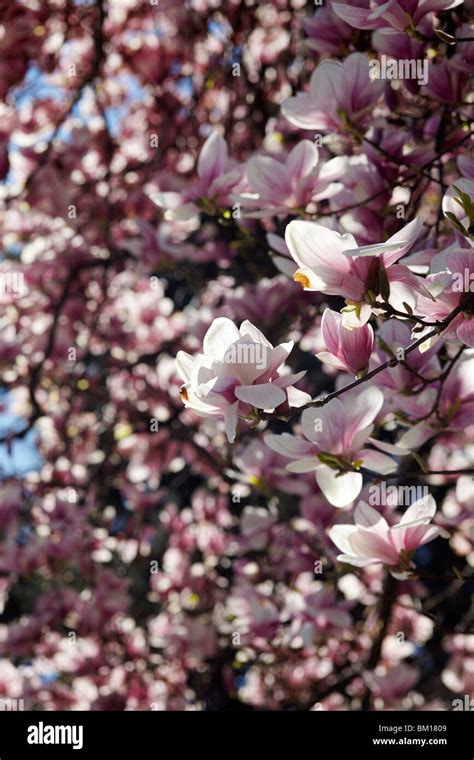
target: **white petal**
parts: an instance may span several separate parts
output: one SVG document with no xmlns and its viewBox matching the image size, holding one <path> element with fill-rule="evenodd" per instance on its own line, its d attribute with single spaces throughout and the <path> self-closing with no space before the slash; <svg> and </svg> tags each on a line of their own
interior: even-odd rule
<svg viewBox="0 0 474 760">
<path fill-rule="evenodd" d="M 215 319 L 207 331 L 203 341 L 204 354 L 210 354 L 220 360 L 224 355 L 227 348 L 234 342 L 240 339 L 240 334 L 235 324 L 230 319 L 223 317 Z"/>
<path fill-rule="evenodd" d="M 314 456 L 306 458 L 297 460 L 288 464 L 285 469 L 290 472 L 303 473 L 313 471 L 317 469 L 320 464 L 319 460 Z"/>
<path fill-rule="evenodd" d="M 191 372 L 194 364 L 195 358 L 186 352 L 181 350 L 182 351 L 178 351 L 175 362 L 177 371 L 179 375 L 185 382 L 189 381 Z"/>
<path fill-rule="evenodd" d="M 235 403 L 225 408 L 224 413 L 225 429 L 227 437 L 230 443 L 234 442 L 237 427 L 238 419 L 238 402 Z"/>
<path fill-rule="evenodd" d="M 267 384 L 243 386 L 237 386 L 235 389 L 235 396 L 241 401 L 260 409 L 273 409 L 286 401 L 286 394 L 274 384 L 268 382 Z"/>
<path fill-rule="evenodd" d="M 336 471 L 328 467 L 323 465 L 316 472 L 316 479 L 318 484 L 327 500 L 334 506 L 339 507 L 343 507 L 352 503 L 358 496 L 362 488 L 363 478 L 360 473 L 348 472 L 341 475 L 337 475 Z"/>
</svg>

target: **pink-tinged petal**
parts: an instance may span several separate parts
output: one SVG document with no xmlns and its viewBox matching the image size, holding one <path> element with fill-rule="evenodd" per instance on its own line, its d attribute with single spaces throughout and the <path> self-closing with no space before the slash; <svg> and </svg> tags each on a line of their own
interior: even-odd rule
<svg viewBox="0 0 474 760">
<path fill-rule="evenodd" d="M 374 472 L 382 474 L 389 474 L 397 471 L 397 463 L 387 455 L 380 452 L 369 449 L 364 449 L 358 452 L 359 458 L 363 460 L 363 467 Z"/>
<path fill-rule="evenodd" d="M 371 30 L 376 29 L 382 25 L 378 19 L 374 19 L 369 22 L 370 9 L 360 8 L 340 3 L 333 3 L 331 7 L 336 15 L 355 29 L 360 29 Z"/>
<path fill-rule="evenodd" d="M 214 198 L 217 196 L 226 196 L 233 191 L 237 184 L 241 181 L 245 174 L 245 167 L 241 166 L 225 172 L 213 181 L 209 191 L 209 197 Z"/>
<path fill-rule="evenodd" d="M 425 525 L 421 525 L 416 527 L 403 529 L 404 534 L 402 539 L 404 551 L 414 551 L 419 547 L 439 537 L 440 535 L 440 530 L 437 526 Z"/>
<path fill-rule="evenodd" d="M 258 193 L 262 198 L 278 202 L 284 200 L 287 196 L 291 194 L 292 189 L 290 180 L 287 169 L 284 164 L 268 156 L 256 156 L 249 160 L 247 167 L 247 175 L 250 186 L 252 190 Z"/>
<path fill-rule="evenodd" d="M 309 442 L 288 433 L 284 433 L 280 435 L 270 434 L 264 436 L 264 442 L 270 449 L 282 455 L 287 458 L 296 459 L 303 458 L 309 456 L 314 450 L 313 446 Z"/>
<path fill-rule="evenodd" d="M 377 559 L 384 564 L 393 565 L 397 565 L 399 558 L 399 554 L 394 547 L 378 535 L 372 532 L 363 530 L 353 534 L 348 540 L 352 548 L 353 553 L 365 559 Z"/>
<path fill-rule="evenodd" d="M 149 190 L 146 194 L 155 204 L 161 208 L 173 210 L 178 209 L 183 205 L 183 197 L 181 193 L 175 192 L 165 192 L 154 190 Z"/>
<path fill-rule="evenodd" d="M 361 428 L 354 438 L 352 442 L 352 446 L 354 451 L 359 451 L 369 439 L 369 437 L 373 431 L 375 425 L 371 424 L 364 428 Z"/>
<path fill-rule="evenodd" d="M 335 399 L 323 408 L 312 408 L 304 410 L 301 419 L 302 430 L 307 439 L 318 444 L 318 448 L 329 453 L 340 453 L 340 449 L 336 452 L 335 447 L 337 442 L 340 438 L 341 428 L 344 424 L 344 408 L 342 403 L 339 399 Z"/>
<path fill-rule="evenodd" d="M 341 103 L 342 107 L 349 107 L 351 113 L 357 118 L 359 114 L 372 110 L 374 105 L 384 92 L 385 85 L 383 80 L 376 81 L 371 78 L 370 71 L 369 60 L 364 54 L 356 52 L 348 56 L 345 60 L 343 66 L 343 87 L 345 94 L 345 100 Z"/>
<path fill-rule="evenodd" d="M 241 401 L 260 409 L 273 409 L 286 401 L 286 394 L 278 387 L 271 383 L 258 385 L 238 386 L 235 389 L 235 396 Z"/>
<path fill-rule="evenodd" d="M 386 521 L 379 512 L 361 500 L 358 504 L 354 512 L 354 523 L 357 528 L 370 529 L 382 538 L 386 537 L 388 533 L 389 527 Z"/>
<path fill-rule="evenodd" d="M 325 345 L 329 352 L 341 360 L 343 358 L 342 351 L 342 347 L 341 326 L 342 318 L 340 314 L 330 309 L 325 309 L 321 322 L 321 329 L 322 335 Z"/>
<path fill-rule="evenodd" d="M 420 219 L 416 218 L 384 243 L 374 244 L 347 250 L 344 252 L 346 256 L 355 257 L 376 256 L 381 255 L 385 266 L 388 267 L 404 255 L 414 243 L 419 235 L 422 227 L 422 223 Z"/>
<path fill-rule="evenodd" d="M 290 255 L 287 247 L 285 242 L 283 238 L 271 232 L 266 234 L 267 242 L 271 249 L 284 256 L 289 257 Z"/>
<path fill-rule="evenodd" d="M 350 449 L 358 432 L 372 423 L 377 416 L 383 405 L 384 399 L 382 391 L 375 386 L 368 387 L 361 391 L 350 392 L 343 397 L 343 404 L 344 408 L 340 425 L 340 434 L 343 439 L 343 444 L 345 449 Z"/>
<path fill-rule="evenodd" d="M 307 374 L 306 369 L 297 373 L 292 374 L 282 375 L 274 380 L 273 381 L 274 384 L 283 389 L 295 384 Z"/>
<path fill-rule="evenodd" d="M 343 255 L 342 251 L 348 246 L 349 240 L 347 236 L 342 236 L 316 223 L 304 221 L 293 221 L 286 227 L 285 240 L 293 258 L 300 267 L 309 267 L 328 284 L 341 282 L 341 276 L 349 271 L 349 262 Z"/>
<path fill-rule="evenodd" d="M 259 379 L 259 383 L 267 382 L 275 375 L 277 371 L 285 362 L 292 350 L 294 344 L 291 340 L 288 344 L 281 344 L 273 349 L 269 349 L 264 352 L 265 366 L 261 374 L 257 375 Z M 278 382 L 279 387 L 285 387 L 284 383 Z"/>
<path fill-rule="evenodd" d="M 314 456 L 297 460 L 286 465 L 285 469 L 290 472 L 297 473 L 304 473 L 314 471 L 319 467 L 320 463 L 316 456 L 312 455 Z"/>
<path fill-rule="evenodd" d="M 386 241 L 387 245 L 399 244 L 398 250 L 392 250 L 382 255 L 383 260 L 385 267 L 389 267 L 405 254 L 411 248 L 422 231 L 423 225 L 422 219 L 418 217 L 404 227 Z"/>
<path fill-rule="evenodd" d="M 289 405 L 291 407 L 299 408 L 306 405 L 312 401 L 311 396 L 307 393 L 292 386 L 289 386 L 286 391 Z"/>
<path fill-rule="evenodd" d="M 407 25 L 407 18 L 406 14 L 399 4 L 398 0 L 387 0 L 389 1 L 372 11 L 368 18 L 369 22 L 375 21 L 379 21 L 379 26 L 385 27 L 385 26 L 389 25 L 400 32 L 404 32 Z"/>
<path fill-rule="evenodd" d="M 238 385 L 252 385 L 254 381 L 265 373 L 268 364 L 270 351 L 264 345 L 253 343 L 248 336 L 245 336 L 228 347 L 221 362 L 213 361 L 213 367 L 220 376 L 231 376 L 238 379 Z"/>
<path fill-rule="evenodd" d="M 342 563 L 350 564 L 356 567 L 367 567 L 375 564 L 379 564 L 378 560 L 371 560 L 363 559 L 354 555 L 341 554 L 337 556 L 337 560 Z"/>
<path fill-rule="evenodd" d="M 339 179 L 344 175 L 348 168 L 348 158 L 345 156 L 338 156 L 327 161 L 322 165 L 318 175 L 320 180 L 324 180 L 326 182 L 332 182 Z"/>
<path fill-rule="evenodd" d="M 347 370 L 346 364 L 338 359 L 331 353 L 327 351 L 322 351 L 314 355 L 318 358 L 321 362 L 334 367 L 341 370 Z"/>
<path fill-rule="evenodd" d="M 382 253 L 398 250 L 400 246 L 396 243 L 392 244 L 384 243 L 378 243 L 359 247 L 357 248 L 344 251 L 344 255 L 354 258 L 363 257 L 371 257 L 376 256 Z"/>
<path fill-rule="evenodd" d="M 287 158 L 286 164 L 287 178 L 289 176 L 293 183 L 299 182 L 313 170 L 317 166 L 319 155 L 318 150 L 314 144 L 309 140 L 301 140 L 290 152 Z"/>
<path fill-rule="evenodd" d="M 339 104 L 344 96 L 342 85 L 343 67 L 338 61 L 326 60 L 319 64 L 313 72 L 310 79 L 310 92 L 314 102 L 319 104 L 324 107 L 330 112 Z"/>
<path fill-rule="evenodd" d="M 272 344 L 268 341 L 262 332 L 248 320 L 244 320 L 240 326 L 240 332 L 241 336 L 248 336 L 257 343 L 261 343 L 265 345 L 269 348 L 273 348 Z M 291 347 L 288 351 L 289 354 L 294 344 L 291 340 L 288 344 L 279 344 L 284 347 L 291 345 Z"/>
<path fill-rule="evenodd" d="M 175 362 L 177 371 L 179 375 L 185 382 L 189 381 L 191 372 L 194 366 L 195 358 L 186 352 L 181 350 L 179 350 L 176 356 Z"/>
<path fill-rule="evenodd" d="M 392 444 L 369 437 L 368 436 L 367 442 L 376 447 L 387 454 L 391 454 L 395 456 L 407 456 L 410 452 L 405 448 Z"/>
<path fill-rule="evenodd" d="M 225 170 L 228 159 L 228 149 L 225 139 L 216 132 L 213 132 L 207 139 L 203 146 L 198 160 L 197 171 L 199 178 L 209 185 Z"/>
<path fill-rule="evenodd" d="M 338 476 L 336 471 L 324 465 L 322 465 L 316 472 L 316 480 L 321 490 L 329 503 L 336 507 L 343 507 L 352 503 L 357 497 L 362 489 L 363 479 L 361 473 L 348 472 Z"/>
<path fill-rule="evenodd" d="M 181 390 L 181 398 L 185 407 L 190 408 L 197 414 L 203 416 L 214 415 L 222 412 L 222 399 L 220 404 L 215 405 L 211 402 L 215 399 L 203 399 L 195 393 L 192 387 L 185 385 Z"/>
<path fill-rule="evenodd" d="M 239 340 L 240 334 L 236 326 L 230 319 L 223 317 L 216 318 L 207 331 L 203 341 L 204 354 L 210 354 L 217 359 L 222 359 L 228 347 L 234 342 Z"/>
<path fill-rule="evenodd" d="M 429 13 L 434 12 L 434 13 L 456 7 L 464 2 L 464 0 L 425 0 L 425 2 L 419 4 L 413 15 L 414 22 L 416 24 Z"/>
<path fill-rule="evenodd" d="M 459 170 L 464 177 L 474 180 L 474 159 L 467 155 L 463 155 L 458 157 L 457 162 Z M 458 0 L 459 4 L 463 0 Z"/>
<path fill-rule="evenodd" d="M 228 441 L 232 444 L 234 442 L 238 421 L 238 402 L 235 403 L 226 407 L 224 411 L 224 417 L 225 429 Z"/>
<path fill-rule="evenodd" d="M 312 96 L 307 93 L 298 93 L 295 97 L 290 97 L 284 101 L 281 107 L 281 113 L 291 124 L 302 129 L 319 129 L 324 131 L 331 128 L 333 123 L 331 118 L 328 113 L 314 102 Z"/>
<path fill-rule="evenodd" d="M 420 498 L 408 508 L 402 517 L 399 524 L 403 525 L 417 521 L 429 522 L 436 515 L 436 503 L 434 499 L 431 495 Z"/>
<path fill-rule="evenodd" d="M 470 347 L 474 347 L 474 319 L 471 319 L 463 321 L 459 326 L 456 331 L 457 338 L 464 344 Z"/>
<path fill-rule="evenodd" d="M 474 251 L 469 252 L 467 251 L 457 250 L 459 251 L 452 251 L 446 255 L 446 263 L 451 273 L 461 274 L 463 277 L 463 283 L 465 273 L 471 275 L 474 271 Z M 470 286 L 470 279 L 467 280 Z"/>
<path fill-rule="evenodd" d="M 349 538 L 357 531 L 357 527 L 350 524 L 339 524 L 332 527 L 328 532 L 330 538 L 340 551 L 341 551 L 345 554 L 352 554 L 352 548 L 349 542 Z"/>
<path fill-rule="evenodd" d="M 409 450 L 415 450 L 419 448 L 435 434 L 433 428 L 425 422 L 421 422 L 411 428 L 405 433 L 401 437 L 398 442 L 398 445 Z"/>
<path fill-rule="evenodd" d="M 371 325 L 366 325 L 359 329 L 350 330 L 343 326 L 342 317 L 339 313 L 326 309 L 323 315 L 321 325 L 322 337 L 328 349 L 338 362 L 344 367 L 355 374 L 368 367 L 369 358 L 373 348 L 374 336 Z"/>
</svg>

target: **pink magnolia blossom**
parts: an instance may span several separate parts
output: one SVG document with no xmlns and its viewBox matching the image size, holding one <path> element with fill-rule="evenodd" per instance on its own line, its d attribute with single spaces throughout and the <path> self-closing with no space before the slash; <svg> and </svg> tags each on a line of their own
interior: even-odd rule
<svg viewBox="0 0 474 760">
<path fill-rule="evenodd" d="M 450 323 L 443 335 L 455 334 L 462 343 L 470 347 L 474 347 L 474 332 L 473 299 L 471 295 L 474 291 L 474 250 L 466 250 L 458 249 L 446 254 L 446 261 L 449 271 L 430 275 L 426 278 L 426 285 L 431 298 L 421 293 L 417 295 L 416 306 L 414 310 L 416 314 L 432 321 L 443 321 L 456 308 L 462 303 L 466 301 L 466 307 Z M 436 342 L 437 337 L 426 340 L 421 349 L 426 349 Z M 430 328 L 425 328 L 427 334 Z"/>
<path fill-rule="evenodd" d="M 285 240 L 292 256 L 299 266 L 293 277 L 306 290 L 323 292 L 329 295 L 340 295 L 346 299 L 347 306 L 343 311 L 343 326 L 348 327 L 360 327 L 368 321 L 378 302 L 386 300 L 394 307 L 405 312 L 404 302 L 411 307 L 415 305 L 414 291 L 422 287 L 420 280 L 404 266 L 395 264 L 412 247 L 421 230 L 421 220 L 417 218 L 408 224 L 384 243 L 358 247 L 355 238 L 349 234 L 341 235 L 317 223 L 302 221 L 292 221 L 286 228 Z"/>
<path fill-rule="evenodd" d="M 310 589 L 301 591 L 296 590 L 288 594 L 284 616 L 290 618 L 291 622 L 289 634 L 291 638 L 291 647 L 308 647 L 314 644 L 317 636 L 323 634 L 340 634 L 343 629 L 351 626 L 352 619 L 348 609 L 350 602 L 337 603 L 335 595 L 328 589 L 321 588 L 317 590 Z"/>
<path fill-rule="evenodd" d="M 385 666 L 374 672 L 369 671 L 364 674 L 364 679 L 371 690 L 373 694 L 387 702 L 393 702 L 405 697 L 420 679 L 420 673 L 414 668 L 402 662 L 390 669 Z"/>
<path fill-rule="evenodd" d="M 413 396 L 400 396 L 398 401 L 399 407 L 404 413 L 406 418 L 414 421 L 421 420 L 404 433 L 398 442 L 398 446 L 416 449 L 440 431 L 463 432 L 469 435 L 474 429 L 474 349 L 466 349 L 442 384 L 441 392 L 438 399 L 439 387 L 437 383 L 431 384 L 422 392 Z M 436 412 L 432 411 L 436 402 Z"/>
<path fill-rule="evenodd" d="M 459 67 L 452 65 L 449 59 L 430 67 L 428 80 L 424 88 L 433 99 L 453 104 L 462 99 L 463 91 L 470 87 L 468 74 L 464 71 L 460 71 Z"/>
<path fill-rule="evenodd" d="M 197 178 L 186 188 L 179 192 L 170 190 L 149 190 L 149 196 L 156 204 L 167 211 L 166 220 L 189 225 L 196 224 L 196 218 L 199 214 L 200 209 L 199 202 L 205 199 L 216 205 L 228 207 L 232 205 L 231 193 L 236 192 L 243 179 L 245 168 L 234 160 L 230 159 L 227 143 L 219 133 L 212 131 L 201 149 L 197 164 Z"/>
<path fill-rule="evenodd" d="M 353 33 L 351 27 L 337 17 L 330 6 L 326 5 L 318 8 L 313 17 L 303 20 L 305 32 L 307 36 L 307 44 L 309 48 L 320 53 L 326 53 L 337 55 L 343 46 L 350 38 Z"/>
<path fill-rule="evenodd" d="M 432 496 L 426 496 L 413 503 L 404 514 L 397 525 L 390 526 L 378 511 L 362 501 L 357 505 L 354 515 L 354 524 L 336 525 L 329 531 L 330 538 L 342 552 L 338 557 L 339 561 L 361 567 L 377 564 L 384 564 L 393 574 L 404 576 L 413 569 L 412 556 L 417 548 L 444 534 L 440 527 L 429 525 L 436 512 L 436 504 Z"/>
<path fill-rule="evenodd" d="M 333 3 L 332 7 L 335 13 L 343 20 L 355 28 L 371 30 L 383 28 L 391 28 L 405 33 L 407 29 L 415 30 L 429 13 L 434 13 L 452 8 L 462 4 L 464 0 L 387 0 L 365 0 L 362 7 L 341 3 Z"/>
<path fill-rule="evenodd" d="M 315 129 L 325 131 L 337 131 L 344 127 L 347 118 L 356 123 L 362 123 L 382 95 L 385 85 L 383 81 L 375 81 L 370 78 L 368 59 L 360 53 L 352 53 L 342 63 L 326 60 L 319 64 L 311 76 L 308 93 L 299 93 L 294 97 L 289 98 L 282 104 L 282 113 L 292 124 L 303 129 Z"/>
<path fill-rule="evenodd" d="M 339 191 L 343 186 L 335 180 L 340 180 L 345 171 L 347 160 L 343 157 L 336 157 L 324 163 L 319 163 L 319 150 L 310 140 L 303 140 L 294 147 L 283 162 L 270 156 L 253 156 L 247 164 L 247 174 L 250 190 L 255 193 L 237 197 L 245 208 L 256 209 L 252 214 L 259 216 L 271 216 L 277 213 L 287 213 L 289 209 L 304 210 L 311 201 L 316 202 L 330 197 Z"/>
<path fill-rule="evenodd" d="M 373 379 L 374 383 L 396 394 L 396 401 L 399 400 L 398 392 L 414 389 L 423 382 L 420 377 L 428 379 L 437 377 L 441 372 L 439 360 L 436 354 L 438 347 L 433 347 L 429 351 L 423 352 L 415 350 L 406 355 L 403 361 L 378 373 Z M 411 330 L 407 323 L 396 320 L 389 320 L 383 323 L 377 334 L 376 346 L 371 358 L 369 369 L 373 369 L 394 358 L 400 358 L 404 356 L 404 350 L 412 341 Z"/>
<path fill-rule="evenodd" d="M 306 472 L 315 471 L 317 483 L 332 506 L 342 507 L 352 503 L 360 493 L 363 483 L 363 477 L 359 470 L 363 467 L 379 473 L 388 474 L 396 470 L 396 462 L 384 453 L 365 447 L 367 441 L 384 449 L 385 445 L 370 437 L 374 427 L 373 423 L 382 407 L 384 399 L 381 391 L 374 386 L 358 392 L 348 392 L 340 398 L 336 398 L 320 409 L 311 408 L 304 411 L 301 418 L 302 430 L 307 440 L 285 433 L 279 435 L 267 434 L 264 439 L 270 448 L 295 461 L 286 466 L 290 472 Z"/>
<path fill-rule="evenodd" d="M 181 398 L 184 404 L 201 416 L 224 416 L 226 434 L 230 443 L 234 440 L 239 416 L 245 417 L 251 414 L 252 408 L 272 410 L 283 405 L 301 406 L 309 399 L 308 395 L 291 387 L 305 375 L 305 371 L 294 374 L 281 374 L 280 369 L 293 348 L 293 341 L 281 344 L 274 348 L 259 330 L 246 319 L 238 329 L 232 321 L 223 317 L 214 320 L 203 339 L 203 353 L 194 358 L 184 351 L 179 351 L 176 360 L 176 367 L 184 383 L 181 389 Z"/>
<path fill-rule="evenodd" d="M 363 375 L 367 370 L 374 343 L 374 335 L 372 327 L 367 324 L 358 329 L 350 329 L 344 327 L 342 315 L 327 308 L 323 315 L 321 325 L 322 337 L 326 346 L 327 350 L 315 354 L 321 361 L 339 369 L 346 370 L 357 376 Z"/>
</svg>

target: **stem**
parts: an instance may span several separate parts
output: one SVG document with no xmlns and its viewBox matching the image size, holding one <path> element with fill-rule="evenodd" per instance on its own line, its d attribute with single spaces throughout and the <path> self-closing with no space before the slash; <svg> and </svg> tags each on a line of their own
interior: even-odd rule
<svg viewBox="0 0 474 760">
<path fill-rule="evenodd" d="M 283 418 L 287 420 L 304 410 L 308 408 L 318 408 L 324 406 L 332 400 L 361 385 L 374 377 L 384 370 L 394 367 L 401 363 L 405 359 L 392 358 L 372 370 L 363 376 L 346 385 L 341 388 L 330 393 L 325 396 L 293 410 L 286 414 L 272 412 L 270 413 L 262 413 L 259 418 L 261 420 L 268 420 L 276 418 Z M 415 350 L 419 345 L 443 332 L 455 318 L 458 314 L 462 312 L 473 299 L 473 295 L 469 294 L 450 314 L 446 319 L 439 323 L 437 327 L 418 339 L 407 347 L 404 352 L 405 356 Z"/>
</svg>

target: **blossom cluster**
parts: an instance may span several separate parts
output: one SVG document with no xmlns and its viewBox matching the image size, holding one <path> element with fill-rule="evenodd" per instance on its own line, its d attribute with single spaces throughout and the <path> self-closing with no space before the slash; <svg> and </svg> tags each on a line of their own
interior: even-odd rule
<svg viewBox="0 0 474 760">
<path fill-rule="evenodd" d="M 474 563 L 474 25 L 464 0 L 326 0 L 321 6 L 302 0 L 159 0 L 90 0 L 0 0 L 0 235 L 0 699 L 23 699 L 29 710 L 401 710 L 457 709 L 474 690 L 471 588 Z"/>
</svg>

